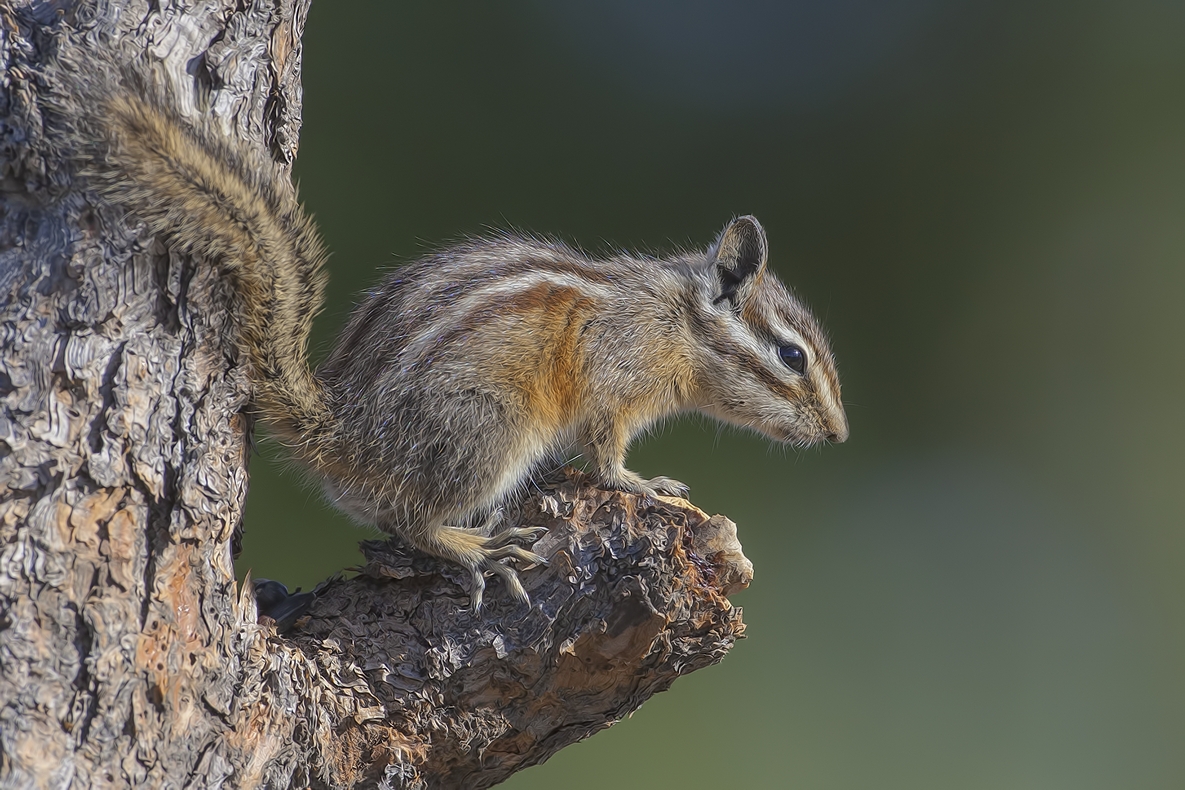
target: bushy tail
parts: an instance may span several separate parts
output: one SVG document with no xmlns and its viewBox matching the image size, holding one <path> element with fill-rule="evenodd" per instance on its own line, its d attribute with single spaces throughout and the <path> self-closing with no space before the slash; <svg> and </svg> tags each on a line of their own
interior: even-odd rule
<svg viewBox="0 0 1185 790">
<path fill-rule="evenodd" d="M 303 461 L 316 468 L 328 462 L 326 450 L 333 434 L 333 420 L 323 389 L 310 370 L 307 349 L 312 320 L 323 304 L 325 251 L 313 222 L 299 204 L 295 190 L 277 164 L 246 147 L 234 145 L 214 129 L 182 119 L 167 100 L 137 78 L 126 73 L 115 79 L 102 79 L 70 109 L 88 117 L 75 121 L 76 130 L 90 137 L 82 146 L 91 149 L 83 171 L 111 201 L 127 208 L 175 247 L 220 266 L 234 279 L 242 304 L 240 344 L 253 366 L 256 406 L 276 434 Z"/>
</svg>

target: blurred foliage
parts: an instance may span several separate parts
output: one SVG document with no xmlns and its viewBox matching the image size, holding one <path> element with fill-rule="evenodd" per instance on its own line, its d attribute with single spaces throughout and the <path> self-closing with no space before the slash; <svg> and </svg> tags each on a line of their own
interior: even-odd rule
<svg viewBox="0 0 1185 790">
<path fill-rule="evenodd" d="M 768 228 L 774 266 L 825 318 L 840 361 L 853 436 L 846 445 L 795 453 L 688 418 L 657 432 L 631 453 L 631 467 L 688 481 L 696 504 L 736 519 L 757 582 L 734 600 L 744 607 L 751 634 L 721 665 L 683 680 L 616 727 L 514 778 L 507 787 L 854 788 L 1167 788 L 1185 784 L 1185 498 L 1182 494 L 1185 309 L 1185 5 L 1171 2 L 772 1 L 428 3 L 318 1 L 305 34 L 305 124 L 297 176 L 333 250 L 331 302 L 316 331 L 322 347 L 378 272 L 461 235 L 510 226 L 559 235 L 592 250 L 706 245 L 731 215 L 753 212 Z M 307 587 L 357 559 L 356 541 L 369 536 L 328 509 L 281 464 L 255 459 L 241 569 Z"/>
</svg>

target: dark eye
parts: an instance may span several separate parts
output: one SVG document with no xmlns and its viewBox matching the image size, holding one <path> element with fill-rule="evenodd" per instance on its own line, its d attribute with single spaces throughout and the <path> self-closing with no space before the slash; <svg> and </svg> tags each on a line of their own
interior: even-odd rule
<svg viewBox="0 0 1185 790">
<path fill-rule="evenodd" d="M 781 359 L 789 368 L 802 375 L 805 375 L 806 363 L 806 354 L 797 344 L 779 347 L 779 354 Z"/>
</svg>

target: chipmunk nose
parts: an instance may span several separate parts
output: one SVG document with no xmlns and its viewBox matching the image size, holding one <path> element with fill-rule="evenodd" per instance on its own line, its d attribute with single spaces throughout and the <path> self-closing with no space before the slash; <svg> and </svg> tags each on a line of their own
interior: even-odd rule
<svg viewBox="0 0 1185 790">
<path fill-rule="evenodd" d="M 826 437 L 828 442 L 835 443 L 843 443 L 849 437 L 849 427 L 845 418 L 837 424 L 831 426 L 831 430 Z"/>
</svg>

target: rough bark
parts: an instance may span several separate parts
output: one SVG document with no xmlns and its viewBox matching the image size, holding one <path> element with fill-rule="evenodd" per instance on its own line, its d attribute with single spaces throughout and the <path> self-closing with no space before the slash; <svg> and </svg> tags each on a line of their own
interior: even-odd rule
<svg viewBox="0 0 1185 790">
<path fill-rule="evenodd" d="M 744 628 L 725 596 L 747 584 L 751 573 L 728 519 L 709 517 L 681 500 L 647 500 L 590 488 L 576 472 L 555 476 L 513 516 L 552 529 L 537 546 L 551 564 L 521 574 L 534 602 L 530 610 L 494 594 L 480 617 L 468 611 L 463 573 L 386 543 L 364 543 L 368 563 L 355 577 L 330 585 L 294 629 L 283 635 L 257 614 L 251 586 L 236 586 L 232 553 L 246 494 L 250 439 L 248 369 L 236 351 L 233 296 L 214 268 L 173 253 L 88 190 L 46 140 L 44 63 L 67 31 L 85 45 L 151 55 L 162 63 L 185 114 L 210 113 L 229 134 L 291 165 L 300 123 L 300 38 L 308 0 L 194 2 L 191 7 L 138 0 L 97 3 L 0 1 L 0 786 L 289 787 L 486 787 L 619 719 L 678 676 L 719 660 Z"/>
</svg>

